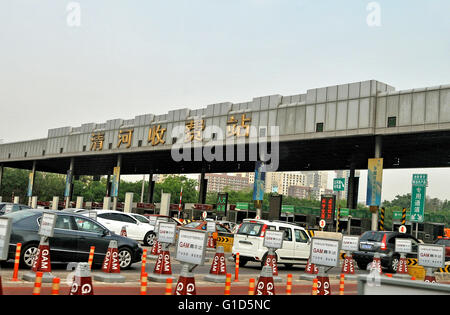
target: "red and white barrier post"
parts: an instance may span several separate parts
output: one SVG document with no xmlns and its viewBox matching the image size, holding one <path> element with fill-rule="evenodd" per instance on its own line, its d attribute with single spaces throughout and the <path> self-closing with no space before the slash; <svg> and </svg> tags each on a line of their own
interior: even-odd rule
<svg viewBox="0 0 450 315">
<path fill-rule="evenodd" d="M 265 261 L 265 266 L 269 266 L 272 270 L 273 276 L 273 281 L 276 282 L 281 282 L 283 281 L 281 277 L 278 276 L 277 256 L 276 255 L 275 250 L 271 248 L 269 248 L 269 251 Z"/>
<path fill-rule="evenodd" d="M 275 289 L 272 272 L 273 274 L 273 272 L 271 267 L 266 265 L 262 269 L 261 273 L 256 286 L 256 290 L 255 295 L 275 295 Z"/>
<path fill-rule="evenodd" d="M 92 283 L 92 278 L 90 274 L 89 263 L 78 263 L 70 290 L 69 295 L 94 295 L 94 289 Z"/>
<path fill-rule="evenodd" d="M 345 258 L 343 263 L 341 273 L 347 275 L 354 275 L 355 273 L 354 261 L 352 255 L 352 253 L 347 251 L 345 254 Z"/>
<path fill-rule="evenodd" d="M 18 276 L 20 261 L 21 252 L 21 248 L 22 244 L 21 243 L 17 243 L 16 248 L 15 259 L 14 264 L 14 268 L 12 281 L 19 281 Z"/>
<path fill-rule="evenodd" d="M 189 270 L 190 266 L 187 264 L 183 264 L 181 272 L 176 286 L 175 289 L 174 295 L 196 295 L 196 291 L 195 278 L 193 273 Z"/>
<path fill-rule="evenodd" d="M 117 241 L 111 240 L 102 265 L 102 272 L 94 275 L 94 280 L 109 283 L 121 283 L 125 282 L 125 277 L 120 274 L 120 261 L 118 253 L 118 246 Z"/>
<path fill-rule="evenodd" d="M 325 272 L 323 267 L 319 267 L 319 273 L 316 279 L 317 279 L 317 295 L 331 295 L 331 285 L 329 277 Z"/>
<path fill-rule="evenodd" d="M 169 245 L 165 243 L 160 243 L 162 248 L 155 264 L 153 272 L 148 276 L 148 280 L 156 282 L 165 282 L 169 278 L 175 280 L 176 278 L 172 274 L 171 260 L 169 248 Z"/>
<path fill-rule="evenodd" d="M 378 273 L 381 275 L 382 273 L 381 261 L 381 257 L 379 253 L 377 252 L 375 252 L 372 263 L 371 262 L 370 270 L 371 272 Z"/>
<path fill-rule="evenodd" d="M 206 281 L 218 283 L 224 283 L 226 280 L 227 272 L 225 255 L 224 254 L 224 247 L 222 246 L 218 246 L 216 252 L 216 253 L 212 262 L 210 270 L 209 275 L 205 276 L 204 279 Z"/>
<path fill-rule="evenodd" d="M 52 283 L 55 276 L 51 274 L 51 266 L 50 251 L 50 247 L 48 237 L 42 236 L 39 246 L 35 255 L 33 259 L 32 270 L 29 272 L 23 275 L 22 280 L 27 281 L 34 282 L 36 277 L 37 272 L 43 272 L 42 279 L 42 283 Z"/>
</svg>

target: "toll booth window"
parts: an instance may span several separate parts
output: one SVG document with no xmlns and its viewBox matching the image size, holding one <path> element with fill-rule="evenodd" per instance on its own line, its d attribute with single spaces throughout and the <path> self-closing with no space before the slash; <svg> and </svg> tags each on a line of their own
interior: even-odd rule
<svg viewBox="0 0 450 315">
<path fill-rule="evenodd" d="M 292 230 L 290 228 L 286 228 L 280 227 L 280 231 L 284 231 L 284 235 L 283 240 L 286 241 L 292 241 Z"/>
<path fill-rule="evenodd" d="M 323 132 L 323 127 L 324 127 L 323 125 L 325 124 L 321 123 L 317 123 L 316 126 L 316 132 Z"/>
<path fill-rule="evenodd" d="M 395 127 L 396 127 L 396 117 L 388 117 L 388 128 Z"/>
</svg>

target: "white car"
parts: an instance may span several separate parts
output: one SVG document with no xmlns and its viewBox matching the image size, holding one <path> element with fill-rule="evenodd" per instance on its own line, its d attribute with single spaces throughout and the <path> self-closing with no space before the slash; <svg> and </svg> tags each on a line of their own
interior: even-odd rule
<svg viewBox="0 0 450 315">
<path fill-rule="evenodd" d="M 94 210 L 97 214 L 97 221 L 103 225 L 116 234 L 120 234 L 122 227 L 126 226 L 127 237 L 135 240 L 143 242 L 147 246 L 152 246 L 155 235 L 154 230 L 154 226 L 147 223 L 142 222 L 133 216 L 134 215 L 118 211 L 110 210 Z"/>
<path fill-rule="evenodd" d="M 268 252 L 267 248 L 263 246 L 264 238 L 266 230 L 275 230 L 284 231 L 283 247 L 276 250 L 277 262 L 283 264 L 288 268 L 295 264 L 306 265 L 309 258 L 311 239 L 305 229 L 297 225 L 275 221 L 245 219 L 238 229 L 234 236 L 234 241 L 232 249 L 232 254 L 234 258 L 238 252 L 240 258 L 239 262 L 240 266 L 244 266 L 249 261 L 261 262 L 261 265 L 264 265 Z"/>
</svg>

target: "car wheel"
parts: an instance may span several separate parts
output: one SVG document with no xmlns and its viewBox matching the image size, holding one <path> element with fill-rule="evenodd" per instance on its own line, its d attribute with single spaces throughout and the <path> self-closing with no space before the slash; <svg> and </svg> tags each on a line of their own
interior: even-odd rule
<svg viewBox="0 0 450 315">
<path fill-rule="evenodd" d="M 145 246 L 153 246 L 154 240 L 156 236 L 155 233 L 151 232 L 148 232 L 145 236 L 143 242 Z"/>
<path fill-rule="evenodd" d="M 388 272 L 392 273 L 396 273 L 398 269 L 399 263 L 400 260 L 398 256 L 393 256 L 388 267 Z"/>
<path fill-rule="evenodd" d="M 120 248 L 118 251 L 119 260 L 121 269 L 128 269 L 131 267 L 132 261 L 132 254 L 130 249 L 126 248 Z"/>
<path fill-rule="evenodd" d="M 33 265 L 34 257 L 36 256 L 38 249 L 39 244 L 27 244 L 22 250 L 22 251 L 20 259 L 20 263 L 22 267 L 26 267 L 31 269 Z"/>
</svg>

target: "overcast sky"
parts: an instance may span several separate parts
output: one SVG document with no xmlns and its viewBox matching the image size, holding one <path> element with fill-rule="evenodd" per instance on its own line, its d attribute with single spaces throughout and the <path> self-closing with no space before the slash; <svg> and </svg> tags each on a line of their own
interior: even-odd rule
<svg viewBox="0 0 450 315">
<path fill-rule="evenodd" d="M 6 0 L 0 2 L 0 100 L 1 112 L 0 139 L 9 142 L 47 137 L 47 129 L 122 118 L 128 119 L 141 114 L 163 114 L 172 109 L 187 107 L 193 109 L 220 102 L 243 102 L 258 96 L 274 94 L 288 95 L 304 93 L 307 89 L 371 79 L 379 80 L 400 89 L 450 84 L 450 0 L 417 1 L 413 0 L 377 1 L 347 0 L 173 0 L 138 1 L 102 0 L 57 1 L 53 0 Z M 398 193 L 409 193 L 413 170 L 401 171 L 386 171 L 383 183 L 383 199 L 390 199 Z M 426 170 L 430 175 L 429 195 L 449 200 L 450 170 Z M 361 178 L 360 193 L 365 192 L 366 179 Z M 80 26 L 74 15 L 80 7 Z"/>
</svg>

